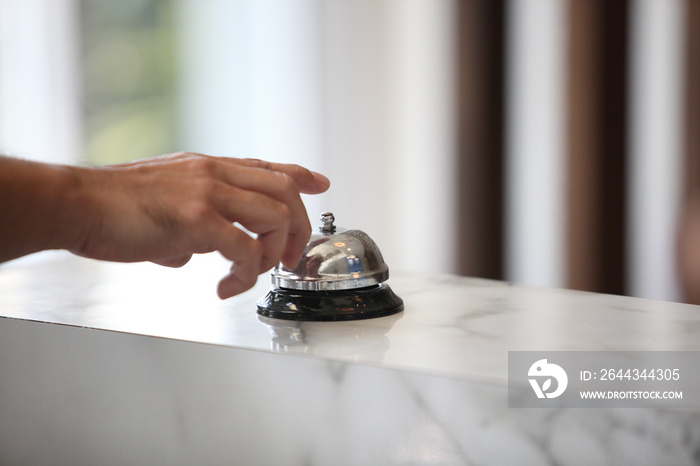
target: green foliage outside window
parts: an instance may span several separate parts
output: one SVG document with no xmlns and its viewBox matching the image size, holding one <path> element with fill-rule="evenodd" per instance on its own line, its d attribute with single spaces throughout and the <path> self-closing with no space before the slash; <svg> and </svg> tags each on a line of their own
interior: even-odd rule
<svg viewBox="0 0 700 466">
<path fill-rule="evenodd" d="M 85 119 L 85 156 L 88 163 L 100 165 L 118 163 L 168 152 L 176 150 L 174 95 L 174 82 L 175 56 L 172 21 L 172 2 L 165 0 L 80 0 L 80 9 L 82 44 L 82 64 L 83 108 Z"/>
</svg>

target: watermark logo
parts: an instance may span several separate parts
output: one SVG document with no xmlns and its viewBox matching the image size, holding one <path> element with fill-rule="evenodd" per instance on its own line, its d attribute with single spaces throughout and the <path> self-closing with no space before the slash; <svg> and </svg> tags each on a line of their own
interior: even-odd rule
<svg viewBox="0 0 700 466">
<path fill-rule="evenodd" d="M 700 351 L 508 351 L 508 407 L 513 408 L 532 408 L 549 409 L 553 407 L 578 408 L 687 408 L 700 409 L 700 377 L 697 372 L 700 361 Z"/>
<path fill-rule="evenodd" d="M 538 398 L 556 398 L 563 394 L 568 384 L 568 378 L 566 373 L 562 367 L 556 364 L 548 363 L 546 359 L 541 359 L 532 364 L 528 372 L 529 381 L 534 391 Z M 556 380 L 556 386 L 552 391 L 552 379 Z"/>
</svg>

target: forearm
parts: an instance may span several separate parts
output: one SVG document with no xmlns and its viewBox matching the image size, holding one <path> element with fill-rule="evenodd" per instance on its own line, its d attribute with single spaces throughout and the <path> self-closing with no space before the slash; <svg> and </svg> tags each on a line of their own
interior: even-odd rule
<svg viewBox="0 0 700 466">
<path fill-rule="evenodd" d="M 85 212 L 81 212 L 80 180 L 73 168 L 64 166 L 40 163 L 0 156 L 0 262 L 20 257 L 31 253 L 49 249 L 73 249 L 80 243 Z"/>
</svg>

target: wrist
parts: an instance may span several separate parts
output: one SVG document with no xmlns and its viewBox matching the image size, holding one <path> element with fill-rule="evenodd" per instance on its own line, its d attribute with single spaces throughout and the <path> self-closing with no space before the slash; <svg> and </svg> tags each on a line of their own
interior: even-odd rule
<svg viewBox="0 0 700 466">
<path fill-rule="evenodd" d="M 61 233 L 56 237 L 57 243 L 51 248 L 68 250 L 72 252 L 80 252 L 90 237 L 98 218 L 98 210 L 94 194 L 95 186 L 91 181 L 95 169 L 76 166 L 56 166 L 55 185 L 51 188 L 55 191 L 55 210 L 56 214 L 53 219 L 56 223 L 56 230 Z"/>
<path fill-rule="evenodd" d="M 55 165 L 0 156 L 0 236 L 0 261 L 9 260 L 46 249 L 69 249 L 79 242 L 84 230 L 88 203 L 83 192 L 81 178 L 76 170 L 71 167 Z"/>
</svg>

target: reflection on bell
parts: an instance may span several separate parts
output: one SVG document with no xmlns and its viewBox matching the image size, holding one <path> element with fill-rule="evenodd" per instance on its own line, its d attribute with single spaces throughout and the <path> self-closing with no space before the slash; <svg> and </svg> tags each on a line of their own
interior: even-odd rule
<svg viewBox="0 0 700 466">
<path fill-rule="evenodd" d="M 299 265 L 293 271 L 279 264 L 272 273 L 273 288 L 257 304 L 259 314 L 267 317 L 292 320 L 331 321 L 363 319 L 390 315 L 403 311 L 403 302 L 385 282 L 389 276 L 389 271 L 377 246 L 369 236 L 360 230 L 337 229 L 333 223 L 335 219 L 331 213 L 324 213 L 321 217 L 322 225 L 319 232 L 312 235 L 302 255 Z"/>
</svg>

